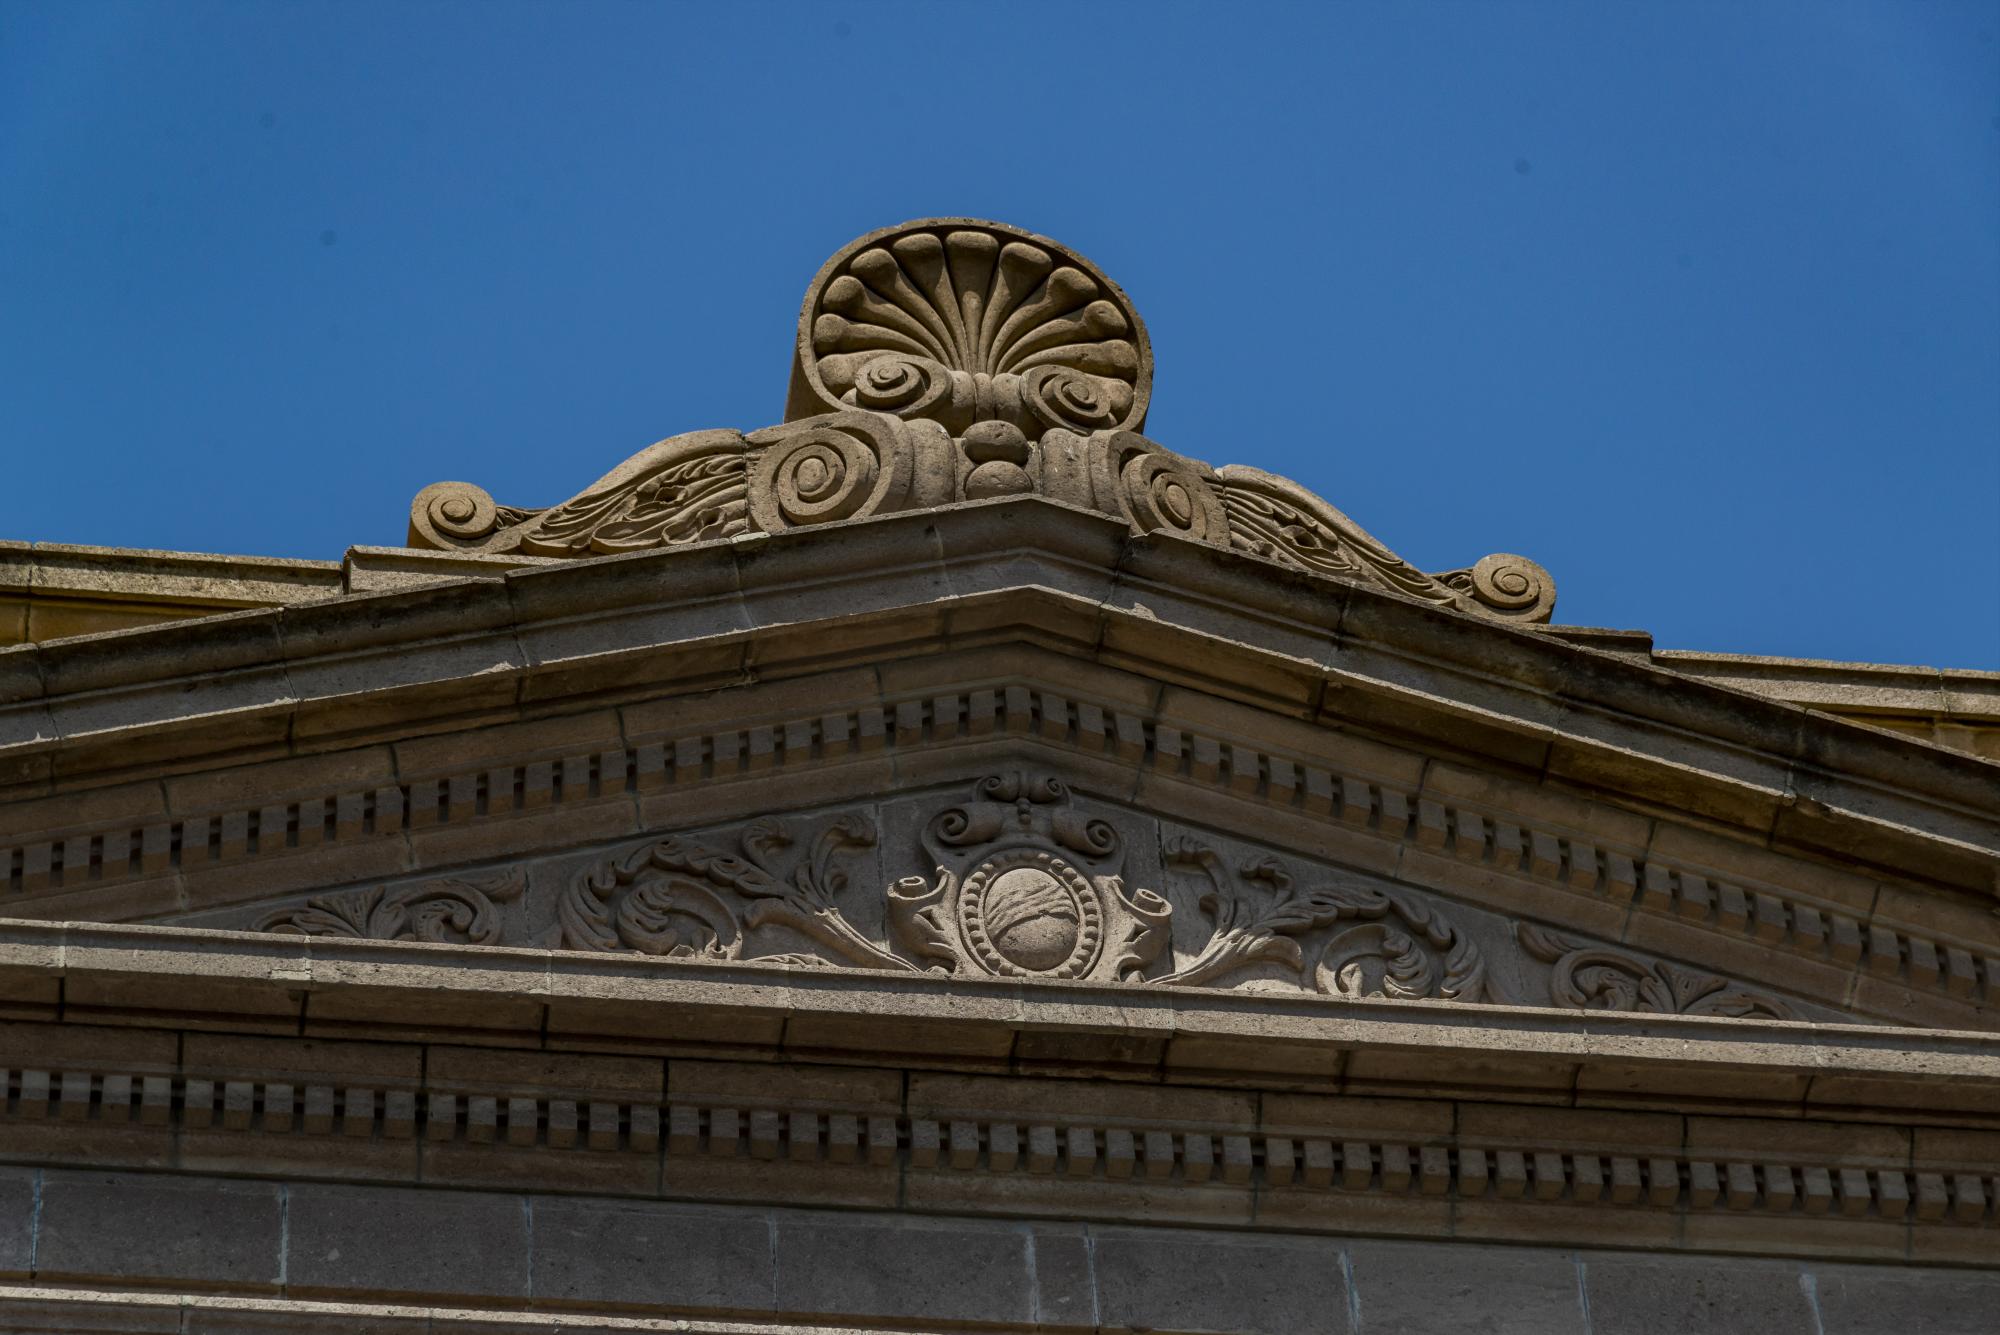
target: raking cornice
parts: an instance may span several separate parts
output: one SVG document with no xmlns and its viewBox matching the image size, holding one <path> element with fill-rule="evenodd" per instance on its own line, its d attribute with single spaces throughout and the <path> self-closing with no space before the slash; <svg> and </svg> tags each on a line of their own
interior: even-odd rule
<svg viewBox="0 0 2000 1335">
<path fill-rule="evenodd" d="M 1662 802 L 1786 846 L 1838 859 L 1893 860 L 1895 871 L 1991 896 L 2000 844 L 2000 765 L 1363 585 L 1296 571 L 1029 496 L 820 528 L 510 571 L 506 575 L 0 650 L 0 758 L 17 799 L 99 785 L 167 767 L 184 770 L 554 714 L 607 702 L 792 677 L 896 655 L 1023 641 L 1341 730 L 1402 739 L 1657 809 Z M 36 803 L 7 813 L 10 828 L 38 819 Z"/>
</svg>

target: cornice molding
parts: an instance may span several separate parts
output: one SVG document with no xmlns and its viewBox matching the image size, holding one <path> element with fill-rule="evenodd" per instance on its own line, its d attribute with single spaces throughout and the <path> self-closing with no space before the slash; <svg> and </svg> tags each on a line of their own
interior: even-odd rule
<svg viewBox="0 0 2000 1335">
<path fill-rule="evenodd" d="M 197 1021 L 205 1028 L 282 1036 L 590 1048 L 734 1059 L 893 1063 L 928 1068 L 1092 1075 L 1388 1097 L 1483 1097 L 1539 1104 L 1685 1108 L 1706 1102 L 1747 1115 L 1933 1121 L 2000 1128 L 2000 1036 L 1966 1031 L 1432 1002 L 1410 1005 L 1309 994 L 1251 995 L 1182 986 L 1139 990 L 1106 983 L 831 971 L 755 962 L 702 963 L 629 955 L 229 932 L 177 927 L 0 921 L 0 977 L 11 1018 L 146 1030 Z"/>
<path fill-rule="evenodd" d="M 1406 884 L 1446 880 L 1456 895 L 1563 930 L 1612 931 L 1627 912 L 1683 936 L 1682 957 L 1717 951 L 1716 966 L 1753 978 L 1784 958 L 1783 986 L 1818 1003 L 1894 1020 L 1978 1024 L 2000 978 L 2000 950 L 1983 914 L 1918 913 L 1922 892 L 1867 884 L 1771 856 L 1759 869 L 1734 864 L 1721 843 L 1704 857 L 1663 821 L 1647 824 L 1571 798 L 1553 809 L 1531 789 L 1437 767 L 1420 780 L 1415 758 L 1330 735 L 1319 747 L 1295 725 L 1259 730 L 1256 715 L 1193 714 L 1172 702 L 1145 702 L 1068 678 L 1051 656 L 1016 660 L 996 684 L 970 688 L 924 684 L 854 700 L 854 680 L 825 688 L 810 711 L 755 689 L 676 711 L 670 735 L 634 716 L 607 733 L 602 723 L 494 734 L 477 754 L 439 768 L 413 752 L 358 786 L 301 786 L 366 776 L 333 763 L 240 771 L 223 788 L 255 794 L 242 805 L 201 805 L 199 784 L 155 815 L 78 826 L 70 802 L 17 808 L 0 840 L 0 872 L 17 912 L 127 920 L 281 894 L 305 884 L 323 890 L 427 871 L 454 876 L 464 860 L 551 851 L 550 819 L 603 840 L 719 816 L 777 814 L 778 808 L 744 806 L 744 784 L 811 781 L 824 798 L 873 792 L 880 779 L 840 775 L 887 765 L 904 771 L 1018 766 L 1024 744 L 1120 793 L 1139 779 L 1156 811 L 1203 823 L 1267 826 L 1267 837 L 1307 848 L 1330 837 L 1347 842 L 1335 859 L 1370 868 L 1394 866 Z M 70 827 L 38 833 L 29 818 L 37 811 Z"/>
<path fill-rule="evenodd" d="M 18 798 L 145 773 L 323 750 L 357 739 L 417 735 L 601 703 L 783 678 L 951 647 L 1021 640 L 1345 731 L 1363 731 L 1740 827 L 1758 838 L 1844 861 L 1855 857 L 1991 896 L 2000 870 L 1999 765 L 1542 636 L 1302 571 L 1275 578 L 1265 564 L 1172 536 L 1132 535 L 1110 521 L 1031 497 L 802 531 L 511 571 L 500 579 L 459 582 L 0 651 L 0 758 Z"/>
</svg>

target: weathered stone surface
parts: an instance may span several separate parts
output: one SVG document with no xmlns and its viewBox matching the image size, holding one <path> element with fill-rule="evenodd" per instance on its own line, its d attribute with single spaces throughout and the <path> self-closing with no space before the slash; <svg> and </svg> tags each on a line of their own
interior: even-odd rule
<svg viewBox="0 0 2000 1335">
<path fill-rule="evenodd" d="M 1584 1312 L 1576 1262 L 1569 1254 L 1534 1249 L 1358 1242 L 1348 1248 L 1358 1335 L 1385 1332 L 1391 1335 L 1586 1335 L 1593 1329 Z M 1596 1328 L 1609 1332 L 1618 1328 L 1609 1324 Z"/>
<path fill-rule="evenodd" d="M 103 1174 L 49 1169 L 41 1174 L 35 1219 L 34 1272 L 39 1279 L 124 1284 L 170 1282 L 198 1275 L 207 1286 L 272 1290 L 283 1284 L 284 1189 L 269 1182 L 224 1181 L 127 1174 Z"/>
<path fill-rule="evenodd" d="M 35 1207 L 41 1170 L 16 1168 L 0 1169 L 0 1274 L 22 1277 L 30 1275 L 34 1259 L 36 1218 Z"/>
<path fill-rule="evenodd" d="M 356 1296 L 422 1300 L 430 1298 L 525 1299 L 531 1294 L 528 1199 L 518 1195 L 406 1189 L 364 1189 L 300 1183 L 289 1188 L 286 1264 L 288 1291 L 299 1295 Z"/>
<path fill-rule="evenodd" d="M 1345 1329 L 1350 1300 L 1338 1246 L 1330 1241 L 1246 1239 L 1237 1234 L 1192 1232 L 1164 1237 L 1130 1230 L 1096 1230 L 1093 1252 L 1101 1323 L 1108 1327 L 1185 1332 L 1234 1332 L 1253 1330 L 1279 1335 L 1301 1335 Z"/>
<path fill-rule="evenodd" d="M 746 1212 L 641 1204 L 617 1204 L 542 1196 L 532 1203 L 534 1236 L 532 1293 L 537 1305 L 744 1313 L 772 1310 L 775 1232 L 770 1219 Z"/>
<path fill-rule="evenodd" d="M 1871 1335 L 1875 1332 L 1898 1332 L 1902 1335 L 1978 1335 L 1993 1328 L 1994 1312 L 2000 1312 L 2000 1276 L 1990 1266 L 1983 1272 L 1913 1273 L 1874 1267 L 1810 1266 L 1806 1291 L 1824 1335 Z"/>
<path fill-rule="evenodd" d="M 773 1219 L 778 1254 L 776 1304 L 780 1311 L 802 1311 L 900 1323 L 996 1322 L 1026 1325 L 1034 1319 L 1035 1290 L 1030 1265 L 1030 1232 L 1023 1228 L 933 1218 L 864 1223 L 778 1216 Z"/>
<path fill-rule="evenodd" d="M 1595 1254 L 1584 1260 L 1584 1283 L 1591 1329 L 1641 1335 L 1679 1335 L 1696 1330 L 1767 1332 L 1771 1335 L 1817 1335 L 1813 1307 L 1795 1266 L 1742 1262 L 1722 1266 L 1703 1258 L 1641 1259 Z"/>
</svg>

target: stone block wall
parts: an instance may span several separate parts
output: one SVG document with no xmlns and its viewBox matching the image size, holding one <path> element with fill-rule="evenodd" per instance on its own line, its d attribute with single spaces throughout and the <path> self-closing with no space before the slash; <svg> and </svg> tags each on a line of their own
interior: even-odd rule
<svg viewBox="0 0 2000 1335">
<path fill-rule="evenodd" d="M 1391 1335 L 1529 1331 L 1537 1335 L 1737 1335 L 1986 1335 L 2000 1311 L 2000 1273 L 1566 1249 L 916 1214 L 615 1200 L 587 1195 L 434 1189 L 63 1169 L 0 1169 L 0 1323 L 6 1330 L 559 1330 L 592 1315 L 588 1329 L 687 1329 L 727 1321 L 737 1330 L 876 1329 Z"/>
</svg>

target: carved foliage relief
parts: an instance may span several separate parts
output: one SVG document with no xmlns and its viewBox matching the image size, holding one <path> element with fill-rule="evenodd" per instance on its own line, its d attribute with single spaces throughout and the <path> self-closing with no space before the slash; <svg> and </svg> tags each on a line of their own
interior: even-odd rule
<svg viewBox="0 0 2000 1335">
<path fill-rule="evenodd" d="M 801 318 L 784 423 L 759 431 L 708 430 L 672 437 L 637 453 L 568 501 L 546 509 L 503 506 L 470 482 L 440 482 L 420 492 L 411 508 L 408 543 L 434 550 L 571 559 L 787 530 L 997 497 L 1037 495 L 1123 519 L 1138 533 L 1165 532 L 1316 573 L 1361 580 L 1444 606 L 1504 619 L 1547 622 L 1554 604 L 1554 581 L 1533 561 L 1505 554 L 1435 576 L 1417 570 L 1309 490 L 1249 467 L 1211 468 L 1142 437 L 1154 368 L 1144 324 L 1126 295 L 1088 260 L 1050 240 L 999 223 L 930 218 L 869 234 L 838 251 L 810 284 Z"/>
<path fill-rule="evenodd" d="M 581 862 L 571 856 L 488 874 L 321 894 L 253 920 L 259 931 L 475 945 L 526 945 L 717 963 L 737 961 L 993 977 L 1309 992 L 1351 999 L 1506 1003 L 1655 1013 L 1800 1019 L 1793 1004 L 1716 975 L 1447 902 L 1427 892 L 1333 869 L 1309 869 L 1239 843 L 1165 831 L 1146 817 L 1078 798 L 1060 778 L 1028 769 L 986 776 L 958 794 L 913 799 L 914 811 L 862 812 L 756 819 L 726 834 L 662 837 Z"/>
<path fill-rule="evenodd" d="M 1212 850 L 1185 838 L 1168 845 L 1170 863 L 1199 870 L 1211 886 L 1199 902 L 1214 923 L 1214 932 L 1198 957 L 1158 981 L 1191 984 L 1223 983 L 1258 962 L 1274 961 L 1296 976 L 1301 986 L 1340 997 L 1462 1001 L 1492 1000 L 1481 951 L 1420 894 L 1335 882 L 1301 888 L 1279 860 L 1267 857 L 1245 864 L 1233 878 Z"/>
</svg>

